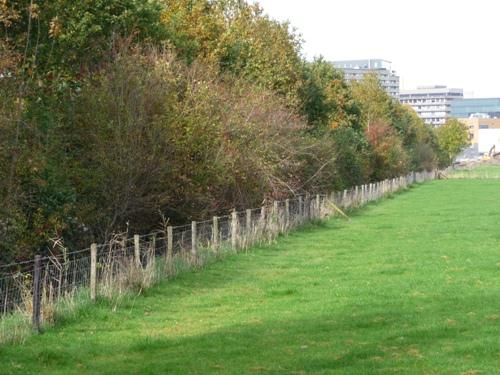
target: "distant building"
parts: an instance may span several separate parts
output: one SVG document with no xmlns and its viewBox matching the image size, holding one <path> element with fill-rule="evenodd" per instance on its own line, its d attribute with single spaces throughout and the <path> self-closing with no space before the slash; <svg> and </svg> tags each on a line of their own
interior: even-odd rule
<svg viewBox="0 0 500 375">
<path fill-rule="evenodd" d="M 496 153 L 500 152 L 500 129 L 479 129 L 478 146 L 478 152 L 481 154 L 488 154 L 493 147 Z"/>
<path fill-rule="evenodd" d="M 409 90 L 401 91 L 399 98 L 401 103 L 410 105 L 424 121 L 427 124 L 435 126 L 439 126 L 445 123 L 447 118 L 451 117 L 451 103 L 456 100 L 463 98 L 463 89 L 449 88 L 445 86 L 423 86 L 418 88 L 415 90 Z"/>
<path fill-rule="evenodd" d="M 396 72 L 391 69 L 391 62 L 386 60 L 378 59 L 365 59 L 361 60 L 354 60 L 334 61 L 333 63 L 336 68 L 342 70 L 347 81 L 361 81 L 367 73 L 376 74 L 379 80 L 381 85 L 392 97 L 397 98 L 399 97 L 399 76 L 396 75 Z"/>
<path fill-rule="evenodd" d="M 461 99 L 453 101 L 451 105 L 451 117 L 462 118 L 476 117 L 483 118 L 500 118 L 500 98 L 478 98 L 476 99 Z"/>
<path fill-rule="evenodd" d="M 500 129 L 500 119 L 485 118 L 475 117 L 470 117 L 468 118 L 459 118 L 458 120 L 466 125 L 468 129 L 469 135 L 469 139 L 471 144 L 475 144 L 479 143 L 480 135 L 480 130 L 489 129 Z"/>
</svg>

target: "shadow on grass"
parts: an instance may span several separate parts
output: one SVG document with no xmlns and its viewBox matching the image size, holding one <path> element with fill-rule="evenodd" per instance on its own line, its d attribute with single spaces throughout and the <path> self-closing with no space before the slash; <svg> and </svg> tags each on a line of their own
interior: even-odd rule
<svg viewBox="0 0 500 375">
<path fill-rule="evenodd" d="M 330 371 L 355 374 L 368 373 L 384 373 L 402 365 L 407 369 L 429 350 L 438 356 L 443 342 L 454 342 L 462 333 L 460 328 L 435 323 L 423 326 L 409 325 L 408 318 L 399 311 L 387 310 L 361 314 L 354 318 L 347 310 L 340 316 L 327 315 L 312 316 L 308 319 L 269 321 L 239 324 L 202 334 L 171 339 L 164 336 L 160 329 L 157 334 L 137 337 L 114 343 L 112 350 L 100 343 L 91 350 L 77 355 L 41 348 L 37 354 L 37 361 L 46 366 L 54 366 L 60 369 L 78 363 L 88 363 L 83 367 L 92 372 L 106 373 L 114 369 L 122 373 L 194 373 L 198 374 L 215 373 L 287 373 L 322 373 Z M 479 354 L 487 361 L 494 361 L 495 352 Z M 101 353 L 93 362 L 85 356 Z M 441 364 L 438 357 L 434 365 Z M 452 353 L 446 353 L 448 360 Z M 124 365 L 124 357 L 128 359 Z"/>
</svg>

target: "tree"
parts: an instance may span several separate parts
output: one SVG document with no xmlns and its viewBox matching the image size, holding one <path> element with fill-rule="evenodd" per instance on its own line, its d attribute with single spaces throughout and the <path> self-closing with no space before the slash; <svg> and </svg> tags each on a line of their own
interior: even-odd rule
<svg viewBox="0 0 500 375">
<path fill-rule="evenodd" d="M 286 98 L 291 108 L 299 104 L 298 93 L 302 77 L 302 60 L 300 54 L 301 40 L 288 23 L 282 23 L 271 19 L 263 14 L 262 8 L 257 4 L 252 4 L 238 0 L 163 0 L 166 6 L 162 19 L 168 30 L 169 39 L 173 44 L 180 56 L 190 63 L 197 60 L 218 64 L 221 72 L 244 78 L 266 89 L 271 90 Z"/>
<path fill-rule="evenodd" d="M 410 159 L 410 169 L 416 171 L 436 169 L 437 164 L 439 147 L 434 133 L 431 127 L 424 122 L 410 106 L 401 104 L 395 101 L 391 105 L 391 116 L 394 127 L 401 136 L 404 148 L 408 151 Z"/>
<path fill-rule="evenodd" d="M 366 129 L 366 136 L 368 141 L 372 148 L 373 152 L 370 162 L 372 169 L 371 178 L 377 181 L 407 173 L 409 169 L 409 158 L 407 150 L 404 149 L 401 138 L 397 133 L 391 124 L 384 122 L 373 122 L 370 127 Z"/>
<path fill-rule="evenodd" d="M 380 84 L 378 77 L 374 74 L 366 74 L 362 81 L 352 83 L 353 98 L 358 102 L 361 109 L 361 121 L 364 128 L 369 129 L 372 123 L 379 122 L 390 122 L 390 107 L 393 100 Z"/>
<path fill-rule="evenodd" d="M 374 74 L 368 74 L 360 82 L 353 82 L 352 86 L 353 96 L 361 109 L 361 123 L 365 133 L 365 136 L 371 148 L 371 155 L 368 156 L 368 174 L 370 179 L 377 180 L 396 176 L 402 173 L 406 173 L 410 168 L 408 151 L 403 142 L 409 126 L 406 118 L 399 122 L 394 110 L 400 108 L 400 104 L 395 101 L 381 86 L 378 77 Z"/>
<path fill-rule="evenodd" d="M 31 0 L 2 0 L 0 4 L 0 31 L 9 50 L 21 57 L 20 61 L 26 73 L 37 79 L 37 85 L 46 84 L 60 78 L 64 84 L 85 72 L 84 71 L 99 64 L 109 51 L 117 37 L 127 37 L 134 41 L 143 41 L 156 42 L 166 39 L 166 30 L 161 21 L 161 12 L 163 8 L 158 1 L 128 0 L 99 0 L 91 1 L 55 0 L 51 1 Z"/>
<path fill-rule="evenodd" d="M 263 200 L 285 199 L 293 193 L 326 192 L 404 173 L 411 168 L 428 168 L 434 163 L 435 137 L 414 113 L 402 107 L 383 90 L 375 76 L 368 76 L 363 82 L 350 85 L 332 65 L 320 58 L 308 63 L 301 57 L 301 38 L 288 24 L 269 19 L 258 5 L 242 0 L 0 0 L 0 203 L 0 262 L 30 258 L 35 253 L 43 253 L 54 237 L 63 238 L 67 247 L 78 248 L 124 228 L 143 233 L 157 227 L 159 210 L 175 223 L 260 205 Z"/>
<path fill-rule="evenodd" d="M 344 79 L 342 72 L 336 70 L 332 64 L 320 57 L 311 62 L 305 62 L 303 70 L 303 82 L 300 91 L 302 106 L 302 112 L 307 118 L 312 129 L 319 132 L 338 128 L 353 127 L 359 130 L 360 120 L 360 112 L 358 104 L 354 99 L 350 87 Z"/>
<path fill-rule="evenodd" d="M 468 145 L 468 133 L 466 125 L 456 119 L 448 119 L 445 124 L 438 128 L 437 127 L 436 134 L 438 143 L 444 155 L 445 160 L 447 164 L 452 163 L 454 158 Z"/>
</svg>

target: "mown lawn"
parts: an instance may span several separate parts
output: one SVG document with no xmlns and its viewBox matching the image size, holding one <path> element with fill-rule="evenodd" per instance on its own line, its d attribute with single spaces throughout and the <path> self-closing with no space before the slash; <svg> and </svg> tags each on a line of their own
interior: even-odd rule
<svg viewBox="0 0 500 375">
<path fill-rule="evenodd" d="M 335 218 L 320 226 L 303 229 L 279 240 L 276 245 L 231 257 L 200 272 L 186 274 L 174 281 L 166 282 L 136 298 L 127 300 L 115 310 L 106 303 L 81 310 L 77 318 L 28 339 L 25 344 L 0 348 L 0 374 L 209 374 L 500 374 L 500 180 L 446 180 L 427 183 L 355 213 L 349 222 Z"/>
</svg>

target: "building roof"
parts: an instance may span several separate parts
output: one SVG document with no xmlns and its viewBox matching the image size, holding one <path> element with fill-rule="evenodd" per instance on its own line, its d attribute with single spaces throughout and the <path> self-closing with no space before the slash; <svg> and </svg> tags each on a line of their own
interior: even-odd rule
<svg viewBox="0 0 500 375">
<path fill-rule="evenodd" d="M 463 95 L 463 89 L 459 88 L 448 88 L 445 86 L 435 85 L 437 86 L 421 86 L 416 89 L 410 90 L 401 90 L 400 93 L 402 95 L 425 94 L 439 94 L 454 93 Z"/>
<path fill-rule="evenodd" d="M 333 61 L 334 66 L 341 69 L 384 69 L 391 70 L 391 61 L 386 60 L 382 59 L 360 59 L 356 60 L 347 60 Z"/>
</svg>

